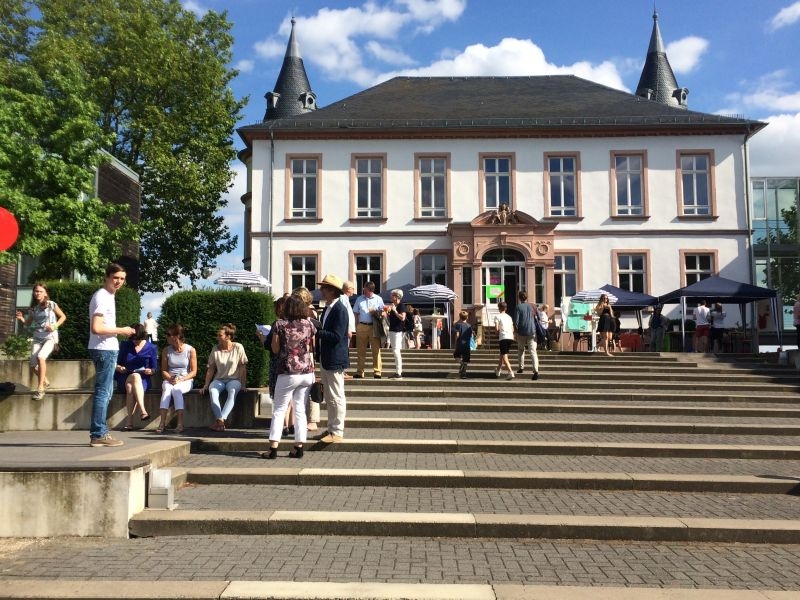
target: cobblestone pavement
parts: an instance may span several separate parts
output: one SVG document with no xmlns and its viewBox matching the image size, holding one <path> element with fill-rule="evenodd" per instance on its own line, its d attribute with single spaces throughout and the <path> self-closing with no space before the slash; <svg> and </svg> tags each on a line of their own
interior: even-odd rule
<svg viewBox="0 0 800 600">
<path fill-rule="evenodd" d="M 222 485 L 190 485 L 180 489 L 175 498 L 180 510 L 229 510 L 260 511 L 289 509 L 294 510 L 435 513 L 524 514 L 677 517 L 751 519 L 800 519 L 800 502 L 796 496 L 767 494 L 688 493 L 546 489 L 512 489 L 418 488 L 371 486 L 310 486 L 226 484 Z"/>
<path fill-rule="evenodd" d="M 564 541 L 414 538 L 279 536 L 227 536 L 222 535 L 134 539 L 60 538 L 34 541 L 29 544 L 15 540 L 0 540 L 0 579 L 181 580 L 264 580 L 417 583 L 520 583 L 546 585 L 689 587 L 712 587 L 726 589 L 759 589 L 800 590 L 800 545 L 696 544 L 673 543 Z"/>
</svg>

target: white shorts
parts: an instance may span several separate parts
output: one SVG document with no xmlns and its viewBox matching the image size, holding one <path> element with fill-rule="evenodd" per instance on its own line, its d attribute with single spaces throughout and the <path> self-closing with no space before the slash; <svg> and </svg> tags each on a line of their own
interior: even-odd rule
<svg viewBox="0 0 800 600">
<path fill-rule="evenodd" d="M 53 351 L 57 340 L 50 338 L 43 340 L 34 340 L 33 342 L 30 360 L 31 367 L 38 365 L 38 359 L 46 360 Z"/>
</svg>

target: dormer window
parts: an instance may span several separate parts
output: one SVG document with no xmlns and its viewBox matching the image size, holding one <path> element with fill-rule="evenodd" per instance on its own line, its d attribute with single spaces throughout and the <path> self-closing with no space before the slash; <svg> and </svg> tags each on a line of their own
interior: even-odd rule
<svg viewBox="0 0 800 600">
<path fill-rule="evenodd" d="M 650 88 L 646 88 L 642 90 L 641 91 L 639 95 L 644 98 L 648 100 L 652 100 L 654 96 L 654 90 Z"/>
<path fill-rule="evenodd" d="M 268 92 L 266 95 L 268 106 L 268 108 L 276 108 L 278 104 L 280 98 L 280 94 L 276 92 Z"/>
<path fill-rule="evenodd" d="M 315 109 L 316 98 L 313 92 L 305 92 L 300 95 L 300 99 L 302 106 L 306 109 L 311 110 Z"/>
<path fill-rule="evenodd" d="M 680 106 L 685 106 L 687 103 L 687 99 L 689 91 L 688 88 L 678 88 L 673 91 L 673 97 L 677 99 Z"/>
</svg>

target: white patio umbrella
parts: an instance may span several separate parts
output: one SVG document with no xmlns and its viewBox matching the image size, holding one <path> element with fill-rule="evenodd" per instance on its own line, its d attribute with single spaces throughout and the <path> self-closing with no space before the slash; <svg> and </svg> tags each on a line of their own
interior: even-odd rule
<svg viewBox="0 0 800 600">
<path fill-rule="evenodd" d="M 457 294 L 452 290 L 446 286 L 434 283 L 415 287 L 410 290 L 410 292 L 422 297 L 432 299 L 435 306 L 436 300 L 449 301 L 457 298 Z"/>
<path fill-rule="evenodd" d="M 247 288 L 270 288 L 271 284 L 266 278 L 259 274 L 246 270 L 231 270 L 221 273 L 214 281 L 215 284 Z"/>
<path fill-rule="evenodd" d="M 618 299 L 615 295 L 608 292 L 602 289 L 591 289 L 578 292 L 572 296 L 572 300 L 580 302 L 598 302 L 602 295 L 607 295 L 610 304 L 614 304 Z"/>
</svg>

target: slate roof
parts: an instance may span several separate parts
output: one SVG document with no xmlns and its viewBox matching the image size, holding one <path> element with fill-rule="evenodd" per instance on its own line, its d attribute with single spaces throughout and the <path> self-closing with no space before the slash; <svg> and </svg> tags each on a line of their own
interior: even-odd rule
<svg viewBox="0 0 800 600">
<path fill-rule="evenodd" d="M 554 130 L 575 129 L 588 134 L 593 129 L 668 130 L 691 128 L 730 132 L 755 132 L 766 124 L 741 118 L 706 114 L 666 105 L 570 75 L 553 76 L 501 77 L 397 77 L 307 114 L 242 127 L 238 131 L 245 140 L 272 132 L 302 132 L 307 135 L 333 130 L 359 132 L 396 130 L 410 133 L 433 129 L 455 130 L 506 129 L 528 130 Z"/>
<path fill-rule="evenodd" d="M 303 94 L 312 92 L 296 38 L 294 29 L 295 23 L 293 18 L 291 31 L 283 63 L 273 91 L 280 96 L 275 106 L 268 105 L 264 120 L 269 120 L 295 116 L 313 111 L 313 107 L 306 106 L 301 99 Z M 270 96 L 269 92 L 265 97 Z"/>
<path fill-rule="evenodd" d="M 659 29 L 657 15 L 654 11 L 653 17 L 654 23 L 647 55 L 636 91 L 636 96 L 648 97 L 648 89 L 650 93 L 650 99 L 670 106 L 681 107 L 687 106 L 675 94 L 679 87 L 667 57 Z M 688 93 L 688 90 L 679 90 L 677 94 Z"/>
</svg>

